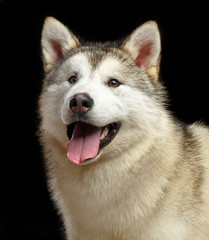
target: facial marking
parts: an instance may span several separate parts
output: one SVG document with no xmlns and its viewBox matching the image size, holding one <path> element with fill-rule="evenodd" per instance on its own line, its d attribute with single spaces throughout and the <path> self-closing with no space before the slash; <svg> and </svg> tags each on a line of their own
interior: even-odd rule
<svg viewBox="0 0 209 240">
<path fill-rule="evenodd" d="M 91 73 L 91 66 L 88 60 L 87 56 L 81 53 L 79 53 L 70 58 L 69 61 L 67 63 L 70 67 L 71 71 L 81 76 L 89 76 Z"/>
<path fill-rule="evenodd" d="M 116 78 L 114 79 L 121 78 L 121 77 L 120 71 L 121 65 L 118 60 L 109 57 L 109 58 L 104 59 L 95 71 L 95 75 L 97 75 L 102 79 L 106 78 L 105 79 L 107 80 L 111 78 Z"/>
</svg>

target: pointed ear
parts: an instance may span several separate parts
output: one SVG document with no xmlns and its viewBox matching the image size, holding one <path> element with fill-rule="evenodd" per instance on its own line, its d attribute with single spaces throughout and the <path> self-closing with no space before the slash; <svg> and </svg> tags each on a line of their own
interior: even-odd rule
<svg viewBox="0 0 209 240">
<path fill-rule="evenodd" d="M 129 55 L 133 58 L 135 62 L 139 67 L 143 66 L 147 71 L 148 74 L 151 78 L 156 79 L 158 79 L 160 58 L 161 44 L 159 31 L 156 22 L 150 21 L 144 24 L 135 30 L 128 38 L 122 46 L 122 49 L 129 53 Z"/>
<path fill-rule="evenodd" d="M 80 46 L 80 44 L 76 37 L 72 34 L 68 28 L 64 26 L 61 22 L 52 17 L 48 17 L 45 21 L 43 26 L 41 42 L 43 58 L 44 68 L 44 70 L 46 73 L 50 71 L 53 67 L 56 64 L 73 48 Z"/>
</svg>

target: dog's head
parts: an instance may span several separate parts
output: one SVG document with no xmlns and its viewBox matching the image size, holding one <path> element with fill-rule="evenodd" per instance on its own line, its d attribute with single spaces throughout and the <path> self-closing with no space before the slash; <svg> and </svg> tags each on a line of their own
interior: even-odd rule
<svg viewBox="0 0 209 240">
<path fill-rule="evenodd" d="M 160 51 L 160 37 L 156 22 L 148 22 L 138 28 L 121 44 L 116 47 L 116 43 L 108 44 L 90 44 L 87 46 L 79 41 L 70 30 L 54 18 L 49 17 L 45 21 L 42 34 L 42 47 L 44 67 L 46 77 L 44 81 L 42 94 L 40 100 L 40 110 L 42 118 L 42 128 L 51 134 L 66 147 L 68 158 L 76 164 L 83 164 L 91 162 L 108 153 L 108 156 L 113 157 L 122 153 L 122 151 L 129 148 L 150 133 L 159 120 L 159 110 L 162 105 L 162 85 L 158 82 Z"/>
</svg>

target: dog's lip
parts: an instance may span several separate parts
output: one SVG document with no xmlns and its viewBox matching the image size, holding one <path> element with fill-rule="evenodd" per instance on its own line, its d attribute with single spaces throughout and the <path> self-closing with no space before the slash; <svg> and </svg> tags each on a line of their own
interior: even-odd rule
<svg viewBox="0 0 209 240">
<path fill-rule="evenodd" d="M 76 122 L 74 122 L 68 125 L 67 126 L 67 134 L 68 140 L 71 140 L 73 133 L 73 132 Z"/>
<path fill-rule="evenodd" d="M 109 124 L 104 127 L 103 128 L 103 132 L 105 128 L 108 128 L 108 133 L 104 138 L 100 140 L 100 145 L 99 149 L 101 149 L 108 145 L 114 138 L 117 134 L 119 130 L 120 126 L 120 123 L 116 122 L 111 123 Z"/>
<path fill-rule="evenodd" d="M 102 129 L 101 134 L 101 138 L 103 132 L 107 127 L 108 132 L 107 132 L 106 136 L 103 137 L 105 138 L 100 139 L 99 150 L 97 154 L 98 155 L 101 149 L 105 148 L 108 144 L 109 145 L 117 134 L 120 128 L 121 124 L 118 122 L 113 122 L 111 123 L 106 125 L 102 127 L 97 127 Z M 73 133 L 76 123 L 78 123 L 79 122 L 74 122 L 66 126 L 67 128 L 67 136 L 69 140 L 70 141 L 73 135 Z M 93 159 L 95 158 L 93 158 L 91 159 L 86 159 L 85 162 L 89 161 Z M 89 125 L 91 125 L 90 123 Z"/>
</svg>

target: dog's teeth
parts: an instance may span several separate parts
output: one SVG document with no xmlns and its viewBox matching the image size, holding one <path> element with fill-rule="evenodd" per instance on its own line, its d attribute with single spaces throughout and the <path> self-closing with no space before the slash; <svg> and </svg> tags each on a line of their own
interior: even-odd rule
<svg viewBox="0 0 209 240">
<path fill-rule="evenodd" d="M 109 128 L 105 127 L 100 137 L 100 140 L 104 139 L 108 134 L 108 129 Z"/>
</svg>

